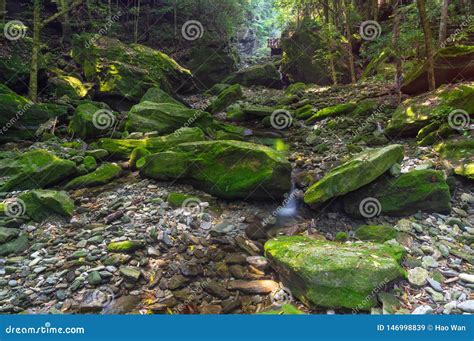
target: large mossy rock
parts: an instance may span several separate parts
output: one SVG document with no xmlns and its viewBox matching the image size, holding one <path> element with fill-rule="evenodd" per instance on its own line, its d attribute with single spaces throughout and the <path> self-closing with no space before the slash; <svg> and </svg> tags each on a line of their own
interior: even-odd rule
<svg viewBox="0 0 474 341">
<path fill-rule="evenodd" d="M 353 191 L 361 187 L 370 183 L 387 171 L 394 164 L 402 160 L 404 153 L 402 145 L 390 145 L 386 147 L 375 149 L 369 149 L 356 156 L 349 161 L 337 167 L 332 170 L 320 180 L 314 184 L 305 192 L 304 199 L 305 203 L 315 207 L 334 197 L 340 196 Z"/>
<path fill-rule="evenodd" d="M 71 100 L 78 100 L 83 98 L 87 96 L 90 87 L 86 85 L 78 78 L 73 75 L 67 75 L 64 71 L 57 69 L 51 69 L 49 72 L 48 83 L 46 87 L 47 92 L 54 97 L 63 98 L 65 97 Z"/>
<path fill-rule="evenodd" d="M 380 204 L 380 213 L 387 215 L 400 216 L 413 214 L 422 211 L 430 213 L 434 212 L 441 213 L 449 213 L 451 209 L 450 201 L 451 197 L 449 187 L 445 179 L 443 172 L 432 170 L 417 170 L 403 174 L 396 178 L 386 174 L 374 182 L 354 192 L 350 193 L 344 197 L 344 209 L 348 214 L 353 216 L 362 217 L 363 207 L 361 210 L 362 201 L 368 198 L 375 198 Z"/>
<path fill-rule="evenodd" d="M 104 163 L 98 168 L 93 172 L 76 178 L 72 180 L 65 185 L 65 189 L 68 190 L 83 188 L 88 187 L 93 187 L 107 184 L 108 183 L 119 176 L 122 170 L 118 165 L 110 163 Z"/>
<path fill-rule="evenodd" d="M 234 141 L 206 141 L 178 145 L 171 151 L 156 154 L 146 157 L 144 166 L 140 169 L 140 174 L 144 177 L 162 180 L 179 180 L 192 185 L 218 197 L 233 199 L 238 198 L 244 199 L 251 198 L 279 198 L 291 189 L 291 165 L 280 153 L 268 147 L 250 143 Z"/>
<path fill-rule="evenodd" d="M 465 177 L 469 179 L 474 180 L 474 140 L 470 139 L 459 139 L 457 140 L 448 140 L 444 142 L 440 143 L 435 146 L 435 150 L 439 153 L 442 158 L 451 162 L 454 166 L 454 170 L 457 175 Z"/>
<path fill-rule="evenodd" d="M 64 191 L 40 190 L 33 190 L 20 195 L 20 199 L 25 203 L 26 213 L 33 221 L 41 222 L 47 218 L 59 216 L 60 217 L 69 218 L 72 216 L 75 207 L 74 202 Z"/>
<path fill-rule="evenodd" d="M 391 119 L 385 131 L 387 135 L 394 137 L 415 136 L 424 127 L 435 121 L 442 123 L 448 123 L 449 114 L 456 110 L 463 110 L 469 115 L 474 116 L 474 83 L 467 83 L 453 86 L 446 86 L 439 89 L 432 93 L 422 95 L 408 99 L 401 104 L 399 106 L 393 114 Z"/>
<path fill-rule="evenodd" d="M 255 65 L 238 71 L 233 74 L 224 81 L 229 84 L 239 84 L 243 86 L 263 86 L 272 88 L 281 89 L 283 86 L 280 73 L 277 67 L 274 63 L 270 63 L 266 64 Z"/>
<path fill-rule="evenodd" d="M 225 109 L 238 100 L 243 98 L 243 94 L 241 86 L 239 84 L 235 84 L 225 89 L 217 96 L 217 98 L 213 100 L 207 109 L 211 113 L 216 113 Z"/>
<path fill-rule="evenodd" d="M 17 238 L 3 244 L 0 244 L 0 256 L 7 256 L 11 254 L 19 254 L 27 250 L 29 244 L 27 235 L 26 234 L 22 234 L 17 237 Z"/>
<path fill-rule="evenodd" d="M 166 92 L 163 90 L 157 87 L 153 87 L 148 90 L 141 99 L 140 102 L 144 102 L 146 101 L 156 103 L 166 103 L 178 105 L 184 107 L 185 105 L 179 101 L 174 98 Z"/>
<path fill-rule="evenodd" d="M 205 141 L 205 136 L 202 130 L 198 128 L 183 128 L 172 134 L 164 136 L 141 139 L 119 139 L 103 138 L 98 141 L 99 148 L 107 150 L 112 157 L 123 159 L 127 159 L 135 148 L 144 148 L 153 153 L 156 153 L 168 150 L 177 145 L 182 143 L 202 141 Z"/>
<path fill-rule="evenodd" d="M 67 116 L 67 107 L 55 104 L 44 104 L 34 103 L 24 97 L 17 94 L 4 85 L 0 84 L 0 140 L 34 139 L 36 132 L 40 125 L 53 118 L 61 118 Z"/>
<path fill-rule="evenodd" d="M 312 123 L 316 121 L 324 119 L 324 118 L 337 116 L 347 114 L 353 111 L 358 107 L 355 103 L 344 103 L 346 104 L 341 104 L 329 107 L 327 107 L 318 111 L 312 116 L 305 121 L 308 123 Z"/>
<path fill-rule="evenodd" d="M 376 242 L 383 243 L 389 240 L 396 238 L 398 233 L 396 229 L 392 227 L 388 226 L 368 225 L 363 225 L 358 228 L 355 232 L 355 237 L 360 240 L 365 241 L 371 241 Z"/>
<path fill-rule="evenodd" d="M 215 123 L 211 115 L 207 112 L 186 108 L 181 105 L 166 103 L 156 103 L 145 101 L 133 106 L 129 113 L 125 126 L 126 130 L 130 132 L 145 132 L 156 131 L 160 134 L 169 134 L 183 127 L 192 126 L 198 127 L 204 130 L 214 127 Z"/>
<path fill-rule="evenodd" d="M 78 106 L 76 109 L 68 127 L 68 131 L 83 139 L 96 137 L 104 135 L 113 130 L 118 124 L 117 113 L 113 111 L 106 105 L 102 103 L 98 103 L 94 104 L 90 103 L 85 103 Z"/>
<path fill-rule="evenodd" d="M 138 102 L 148 89 L 156 86 L 170 93 L 188 90 L 193 86 L 192 77 L 190 71 L 182 67 L 170 57 L 160 51 L 138 44 L 125 44 L 118 40 L 104 36 L 94 39 L 94 34 L 82 34 L 74 37 L 73 42 L 72 56 L 82 67 L 87 80 L 95 82 L 99 85 L 99 95 L 118 96 Z"/>
<path fill-rule="evenodd" d="M 399 264 L 404 254 L 402 247 L 386 244 L 358 243 L 346 244 L 317 240 L 301 236 L 282 236 L 265 242 L 265 254 L 270 260 L 270 264 L 279 274 L 285 285 L 291 290 L 292 294 L 309 306 L 319 306 L 331 308 L 369 309 L 377 304 L 376 297 L 373 293 L 377 288 L 403 276 L 405 271 Z"/>
<path fill-rule="evenodd" d="M 192 49 L 187 57 L 188 61 L 184 63 L 191 71 L 196 81 L 196 86 L 202 90 L 207 89 L 217 83 L 222 81 L 237 69 L 238 56 L 234 49 L 227 46 L 221 46 L 217 44 L 209 44 L 204 46 L 200 45 Z"/>
<path fill-rule="evenodd" d="M 45 150 L 33 150 L 11 158 L 0 159 L 0 191 L 26 190 L 43 188 L 54 185 L 76 173 L 76 166 L 74 162 L 62 159 Z"/>
<path fill-rule="evenodd" d="M 319 52 L 328 48 L 319 34 L 323 29 L 313 20 L 305 19 L 297 29 L 289 28 L 282 33 L 281 45 L 284 55 L 281 70 L 292 82 L 312 83 L 320 85 L 328 85 L 333 84 L 330 67 L 324 55 Z M 346 83 L 350 82 L 349 69 L 345 63 L 345 58 L 335 58 L 335 66 L 339 83 Z M 341 47 L 336 47 L 338 55 L 344 53 Z"/>
<path fill-rule="evenodd" d="M 468 46 L 460 45 L 446 48 L 439 50 L 434 56 L 434 66 L 436 86 L 461 80 L 474 80 L 474 46 Z M 401 89 L 404 94 L 414 95 L 429 91 L 427 71 L 428 67 L 426 62 L 419 68 L 407 76 Z"/>
</svg>

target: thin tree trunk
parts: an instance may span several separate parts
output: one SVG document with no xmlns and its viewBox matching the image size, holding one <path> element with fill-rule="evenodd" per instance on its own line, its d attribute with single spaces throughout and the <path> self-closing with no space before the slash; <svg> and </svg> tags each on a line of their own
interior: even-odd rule
<svg viewBox="0 0 474 341">
<path fill-rule="evenodd" d="M 4 24 L 5 24 L 6 12 L 6 0 L 0 0 L 0 22 Z"/>
<path fill-rule="evenodd" d="M 59 10 L 64 13 L 60 18 L 63 33 L 62 38 L 62 44 L 65 45 L 70 45 L 71 29 L 69 19 L 69 15 L 67 11 L 66 10 L 69 6 L 69 0 L 61 0 L 59 1 L 60 7 L 59 5 Z"/>
<path fill-rule="evenodd" d="M 354 59 L 352 48 L 351 30 L 350 29 L 348 9 L 347 3 L 343 0 L 342 2 L 343 10 L 344 23 L 346 34 L 346 38 L 348 42 L 347 51 L 349 59 L 349 65 L 351 77 L 351 81 L 353 85 L 357 82 L 355 70 Z"/>
<path fill-rule="evenodd" d="M 134 42 L 137 43 L 138 41 L 138 27 L 140 12 L 140 0 L 137 0 L 136 21 L 135 19 L 134 39 Z"/>
<path fill-rule="evenodd" d="M 178 34 L 177 31 L 178 31 L 177 26 L 177 0 L 174 0 L 173 4 L 174 14 L 174 37 L 176 38 Z"/>
<path fill-rule="evenodd" d="M 424 34 L 425 46 L 427 56 L 428 70 L 428 83 L 430 91 L 434 91 L 436 87 L 434 71 L 434 64 L 433 49 L 432 34 L 429 21 L 428 20 L 426 11 L 425 0 L 417 0 L 418 9 L 419 11 L 420 19 Z"/>
<path fill-rule="evenodd" d="M 399 95 L 399 102 L 401 98 L 401 91 L 402 65 L 402 61 L 400 55 L 399 39 L 400 37 L 400 21 L 401 21 L 399 8 L 399 4 L 400 0 L 397 0 L 394 6 L 393 34 L 392 43 L 393 49 L 393 53 L 395 61 L 396 72 L 395 79 L 395 85 L 398 91 Z"/>
<path fill-rule="evenodd" d="M 448 13 L 449 1 L 450 0 L 443 0 L 442 4 L 441 13 L 440 25 L 438 46 L 440 46 L 445 42 L 447 34 Z"/>
<path fill-rule="evenodd" d="M 373 20 L 377 20 L 378 18 L 378 0 L 372 0 L 372 18 Z"/>
<path fill-rule="evenodd" d="M 38 62 L 39 58 L 40 48 L 41 40 L 40 42 L 41 34 L 41 10 L 40 8 L 41 4 L 41 0 L 34 0 L 33 9 L 33 45 L 31 59 L 31 65 L 29 85 L 29 98 L 33 101 L 37 101 L 38 91 Z"/>
</svg>

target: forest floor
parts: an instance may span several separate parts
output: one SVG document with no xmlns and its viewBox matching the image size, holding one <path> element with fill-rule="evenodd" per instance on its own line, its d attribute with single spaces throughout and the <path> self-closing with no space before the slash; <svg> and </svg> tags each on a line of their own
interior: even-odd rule
<svg viewBox="0 0 474 341">
<path fill-rule="evenodd" d="M 337 204 L 313 211 L 302 204 L 303 189 L 308 186 L 305 175 L 310 172 L 313 178 L 318 178 L 342 162 L 354 146 L 348 130 L 357 131 L 364 123 L 344 121 L 344 129 L 335 129 L 314 137 L 311 131 L 325 125 L 326 120 L 310 126 L 295 120 L 289 129 L 278 131 L 266 128 L 256 121 L 243 124 L 253 132 L 253 137 L 265 143 L 269 139 L 284 141 L 293 167 L 296 203 L 291 207 L 282 203 L 266 201 L 227 201 L 213 197 L 188 185 L 142 179 L 134 171 L 104 186 L 69 192 L 79 204 L 71 222 L 49 221 L 39 224 L 30 223 L 26 228 L 36 242 L 27 255 L 7 258 L 2 268 L 5 285 L 0 291 L 1 312 L 72 313 L 102 312 L 108 313 L 255 313 L 280 307 L 283 303 L 292 303 L 304 312 L 317 313 L 368 313 L 364 311 L 324 309 L 309 310 L 288 292 L 263 255 L 262 239 L 279 234 L 304 234 L 334 240 L 338 232 L 345 232 L 351 239 L 357 227 L 365 224 L 395 226 L 405 234 L 398 241 L 409 250 L 403 266 L 417 276 L 395 283 L 386 283 L 379 294 L 380 307 L 372 309 L 371 313 L 394 312 L 402 313 L 423 312 L 445 313 L 474 311 L 472 306 L 457 306 L 456 302 L 474 298 L 473 256 L 468 253 L 457 237 L 465 233 L 473 234 L 474 218 L 474 184 L 459 178 L 452 200 L 453 211 L 450 215 L 417 213 L 410 220 L 384 216 L 363 220 L 351 218 L 338 210 Z M 381 98 L 389 105 L 396 105 L 399 100 L 397 92 L 383 84 L 368 83 L 355 86 L 307 89 L 313 104 L 321 107 L 369 98 Z M 432 147 L 419 147 L 414 139 L 389 141 L 403 145 L 405 152 L 401 170 L 437 168 L 442 162 Z M 283 96 L 283 91 L 264 88 L 245 89 L 247 101 L 254 104 L 271 104 Z M 137 251 L 129 254 L 110 253 L 106 246 L 112 241 L 131 240 L 147 241 Z M 199 199 L 199 204 L 192 210 L 170 205 L 166 198 L 173 192 L 185 193 Z M 196 108 L 204 107 L 209 99 L 203 96 L 194 96 L 186 99 Z M 37 143 L 37 147 L 48 149 L 62 147 L 53 141 Z M 263 232 L 260 222 L 266 219 L 271 222 Z M 382 129 L 390 117 L 382 117 L 379 122 Z M 290 208 L 289 215 L 280 214 L 284 208 Z M 9 144 L 5 148 L 25 146 Z M 78 265 L 78 259 L 85 259 L 84 263 Z"/>
</svg>

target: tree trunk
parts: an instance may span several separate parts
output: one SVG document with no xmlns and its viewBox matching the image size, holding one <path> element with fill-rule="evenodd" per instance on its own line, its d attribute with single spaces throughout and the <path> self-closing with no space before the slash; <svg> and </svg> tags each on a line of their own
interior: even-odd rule
<svg viewBox="0 0 474 341">
<path fill-rule="evenodd" d="M 40 8 L 41 4 L 41 0 L 34 0 L 33 9 L 33 45 L 31 59 L 31 65 L 29 85 L 29 98 L 33 101 L 37 101 L 38 91 L 38 63 L 40 50 L 41 40 L 40 42 L 41 34 L 41 10 Z"/>
<path fill-rule="evenodd" d="M 443 0 L 441 11 L 440 27 L 439 34 L 439 39 L 438 46 L 440 46 L 445 42 L 447 34 L 448 13 L 449 1 L 450 0 Z"/>
<path fill-rule="evenodd" d="M 419 12 L 421 24 L 423 29 L 424 34 L 425 46 L 427 56 L 428 70 L 428 81 L 430 92 L 436 89 L 434 70 L 433 44 L 432 39 L 432 34 L 429 21 L 428 20 L 426 11 L 425 0 L 417 0 L 417 4 Z"/>
<path fill-rule="evenodd" d="M 373 20 L 377 21 L 378 17 L 378 0 L 372 0 L 372 20 Z"/>
<path fill-rule="evenodd" d="M 69 45 L 70 43 L 71 33 L 71 29 L 69 19 L 69 15 L 67 11 L 66 11 L 69 6 L 69 0 L 60 0 L 59 3 L 59 10 L 65 12 L 60 18 L 63 34 L 62 37 L 62 42 L 63 46 L 65 45 Z"/>
<path fill-rule="evenodd" d="M 346 38 L 348 42 L 347 45 L 347 51 L 349 59 L 349 64 L 351 76 L 351 81 L 353 85 L 357 82 L 356 75 L 355 71 L 354 58 L 352 50 L 352 43 L 350 26 L 349 19 L 349 14 L 348 12 L 349 10 L 345 0 L 343 0 L 342 3 L 343 8 L 342 11 L 343 11 L 344 23 L 346 34 Z"/>
<path fill-rule="evenodd" d="M 134 39 L 134 42 L 137 43 L 138 41 L 138 28 L 140 12 L 140 0 L 137 0 L 136 21 L 135 19 Z"/>
<path fill-rule="evenodd" d="M 402 61 L 400 55 L 399 41 L 400 35 L 400 21 L 401 21 L 399 9 L 399 1 L 397 1 L 394 6 L 393 36 L 392 41 L 394 59 L 395 61 L 396 72 L 395 79 L 395 85 L 398 91 L 399 95 L 399 101 L 401 98 L 401 93 L 402 69 Z"/>
<path fill-rule="evenodd" d="M 6 0 L 0 0 L 0 22 L 4 24 L 5 24 L 6 12 Z"/>
</svg>

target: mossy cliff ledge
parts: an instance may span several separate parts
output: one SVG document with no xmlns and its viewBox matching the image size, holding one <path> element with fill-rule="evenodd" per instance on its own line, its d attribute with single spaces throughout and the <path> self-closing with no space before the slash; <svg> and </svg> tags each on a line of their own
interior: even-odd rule
<svg viewBox="0 0 474 341">
<path fill-rule="evenodd" d="M 291 189 L 291 165 L 280 153 L 268 147 L 244 142 L 222 140 L 187 143 L 176 146 L 170 151 L 155 154 L 145 157 L 145 163 L 139 173 L 144 177 L 162 180 L 179 180 L 193 185 L 209 193 L 219 197 L 232 199 L 263 198 L 275 199 L 280 198 Z"/>
<path fill-rule="evenodd" d="M 267 241 L 265 245 L 265 254 L 270 260 L 270 265 L 279 273 L 284 284 L 291 290 L 292 294 L 308 306 L 317 306 L 334 308 L 369 309 L 377 304 L 374 292 L 377 288 L 404 276 L 404 271 L 400 264 L 405 252 L 401 247 L 389 244 L 359 243 L 350 243 L 342 244 L 334 242 L 317 240 L 302 236 L 282 236 Z"/>
</svg>

